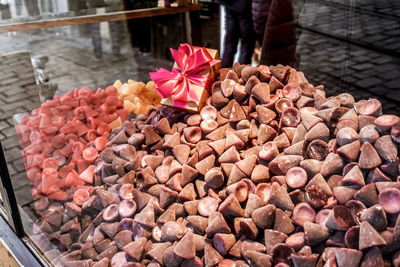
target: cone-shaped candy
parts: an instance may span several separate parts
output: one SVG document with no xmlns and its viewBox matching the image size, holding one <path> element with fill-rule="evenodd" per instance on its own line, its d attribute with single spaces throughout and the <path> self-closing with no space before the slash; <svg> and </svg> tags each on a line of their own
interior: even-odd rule
<svg viewBox="0 0 400 267">
<path fill-rule="evenodd" d="M 234 165 L 233 166 L 229 176 L 227 184 L 228 186 L 235 183 L 239 182 L 242 179 L 246 177 L 246 176 L 239 168 L 236 164 Z"/>
<path fill-rule="evenodd" d="M 295 207 L 292 214 L 292 220 L 298 225 L 303 226 L 305 222 L 313 222 L 315 219 L 316 215 L 315 211 L 309 204 L 305 203 L 300 203 L 295 206 Z"/>
<path fill-rule="evenodd" d="M 251 216 L 253 211 L 264 206 L 265 204 L 265 202 L 258 196 L 256 194 L 250 193 L 248 196 L 248 198 L 245 209 L 244 216 L 244 217 L 248 217 L 247 218 Z"/>
<path fill-rule="evenodd" d="M 237 83 L 239 82 L 239 78 L 235 71 L 231 70 L 229 70 L 227 74 L 225 79 L 228 79 L 233 80 Z"/>
<path fill-rule="evenodd" d="M 231 174 L 232 169 L 235 164 L 231 163 L 222 163 L 221 165 L 221 169 L 224 171 L 225 175 L 229 177 Z"/>
<path fill-rule="evenodd" d="M 247 118 L 242 108 L 239 103 L 234 100 L 231 100 L 235 102 L 233 102 L 230 114 L 229 119 L 231 122 L 237 122 Z"/>
<path fill-rule="evenodd" d="M 318 123 L 313 127 L 309 130 L 305 136 L 305 138 L 307 141 L 311 141 L 319 139 L 325 141 L 326 143 L 329 139 L 329 130 L 325 124 L 321 122 L 319 123 Z"/>
<path fill-rule="evenodd" d="M 363 187 L 359 190 L 355 193 L 354 198 L 362 202 L 368 207 L 369 207 L 378 203 L 378 196 L 376 190 L 375 184 L 373 183 L 363 186 Z"/>
<path fill-rule="evenodd" d="M 205 158 L 206 157 L 210 155 L 214 152 L 212 148 L 208 145 L 211 141 L 209 140 L 201 140 L 203 141 L 199 141 L 196 145 L 196 150 L 200 160 Z"/>
<path fill-rule="evenodd" d="M 302 168 L 306 171 L 308 177 L 313 177 L 322 171 L 321 170 L 321 169 L 323 162 L 313 159 L 304 159 L 306 160 L 302 160 L 299 165 Z"/>
<path fill-rule="evenodd" d="M 258 267 L 270 267 L 271 265 L 271 256 L 264 253 L 262 253 L 252 250 L 248 250 L 244 253 L 243 257 L 248 261 L 251 266 Z"/>
<path fill-rule="evenodd" d="M 211 214 L 217 210 L 218 206 L 220 200 L 216 198 L 212 197 L 204 197 L 199 200 L 198 209 L 198 213 L 203 216 L 206 217 L 210 216 Z"/>
<path fill-rule="evenodd" d="M 226 125 L 225 125 L 218 128 L 212 132 L 207 135 L 206 138 L 210 140 L 215 141 L 225 138 Z"/>
<path fill-rule="evenodd" d="M 232 234 L 226 234 L 218 233 L 214 235 L 213 239 L 213 243 L 215 248 L 222 256 L 226 255 L 236 242 L 235 236 Z"/>
<path fill-rule="evenodd" d="M 234 163 L 240 161 L 240 156 L 235 146 L 232 146 L 221 155 L 218 160 L 219 163 Z"/>
<path fill-rule="evenodd" d="M 339 205 L 333 208 L 330 212 L 328 216 L 325 224 L 328 229 L 333 230 L 337 230 L 342 231 L 346 230 L 352 226 L 353 222 L 353 220 L 351 214 L 350 209 L 345 206 Z"/>
<path fill-rule="evenodd" d="M 356 189 L 349 187 L 341 186 L 337 186 L 333 188 L 333 190 L 334 196 L 338 203 L 341 204 L 345 204 L 346 202 L 354 197 L 354 195 L 357 191 Z"/>
<path fill-rule="evenodd" d="M 295 229 L 295 228 L 293 225 L 292 221 L 285 212 L 280 209 L 276 209 L 275 213 L 274 226 L 274 230 L 276 230 L 283 233 L 288 234 L 292 233 Z"/>
<path fill-rule="evenodd" d="M 160 141 L 161 139 L 161 137 L 154 131 L 153 127 L 152 127 L 148 125 L 144 128 L 143 133 L 145 137 L 145 141 L 146 145 L 152 145 Z M 122 143 L 127 143 L 127 141 L 126 141 Z M 122 130 L 120 133 L 123 132 Z"/>
<path fill-rule="evenodd" d="M 258 234 L 258 229 L 256 225 L 254 223 L 251 218 L 242 218 L 236 217 L 234 220 L 234 225 L 235 231 L 237 236 L 247 236 L 245 237 L 252 240 L 256 239 L 256 238 Z"/>
<path fill-rule="evenodd" d="M 352 162 L 357 160 L 359 154 L 360 148 L 361 145 L 359 140 L 357 140 L 353 142 L 345 145 L 337 149 L 337 153 L 346 160 Z"/>
<path fill-rule="evenodd" d="M 306 113 L 302 113 L 301 116 L 302 122 L 307 131 L 308 131 L 316 125 L 321 122 L 322 122 L 322 119 L 318 117 L 311 114 Z"/>
<path fill-rule="evenodd" d="M 359 139 L 359 136 L 357 132 L 353 129 L 349 127 L 345 127 L 341 129 L 337 132 L 337 134 L 336 138 L 338 146 L 343 146 L 352 142 Z"/>
<path fill-rule="evenodd" d="M 384 262 L 382 255 L 382 253 L 380 249 L 376 247 L 374 247 L 370 249 L 365 253 L 361 262 L 361 267 L 372 267 L 383 266 L 385 265 Z"/>
<path fill-rule="evenodd" d="M 329 230 L 325 227 L 319 224 L 314 223 L 310 222 L 305 222 L 304 225 L 305 240 L 307 245 L 313 246 L 318 244 L 328 239 L 330 236 Z"/>
<path fill-rule="evenodd" d="M 165 185 L 173 190 L 178 191 L 178 192 L 182 190 L 181 181 L 181 173 L 175 173 L 168 181 Z"/>
<path fill-rule="evenodd" d="M 158 217 L 157 222 L 158 223 L 163 224 L 169 221 L 174 221 L 176 220 L 175 211 L 171 210 L 172 209 L 168 209 Z"/>
<path fill-rule="evenodd" d="M 219 167 L 215 167 L 208 171 L 204 177 L 204 180 L 209 188 L 218 188 L 222 186 L 224 182 L 224 175 Z"/>
<path fill-rule="evenodd" d="M 264 229 L 271 228 L 275 218 L 275 211 L 276 209 L 274 205 L 267 205 L 254 210 L 251 215 L 253 221 L 256 225 L 262 229 Z"/>
<path fill-rule="evenodd" d="M 160 206 L 162 209 L 166 208 L 172 203 L 173 203 L 178 195 L 179 194 L 175 191 L 174 191 L 167 187 L 163 186 L 160 191 L 160 199 L 159 197 Z"/>
<path fill-rule="evenodd" d="M 266 166 L 260 164 L 255 166 L 251 174 L 251 180 L 255 183 L 259 183 L 268 182 L 270 179 L 269 168 Z"/>
<path fill-rule="evenodd" d="M 195 200 L 197 195 L 194 188 L 194 184 L 192 183 L 190 183 L 186 185 L 178 195 L 178 199 L 182 202 Z"/>
<path fill-rule="evenodd" d="M 204 217 L 196 215 L 191 215 L 186 218 L 189 224 L 197 234 L 204 235 L 206 229 L 208 225 L 208 219 Z"/>
<path fill-rule="evenodd" d="M 135 260 L 138 261 L 140 261 L 143 253 L 144 247 L 145 243 L 146 245 L 147 239 L 143 237 L 141 238 L 139 238 L 123 247 L 125 248 L 122 249 L 131 257 Z"/>
<path fill-rule="evenodd" d="M 277 244 L 273 247 L 272 252 L 272 264 L 276 265 L 275 266 L 279 264 L 287 264 L 283 266 L 289 265 L 291 264 L 291 260 L 290 257 L 292 252 L 293 254 L 294 250 L 292 248 L 285 244 Z"/>
<path fill-rule="evenodd" d="M 199 171 L 200 174 L 204 175 L 214 166 L 215 160 L 215 156 L 213 155 L 211 155 L 207 157 L 195 164 L 195 168 Z"/>
<path fill-rule="evenodd" d="M 225 215 L 225 216 L 229 216 L 240 217 L 244 215 L 244 212 L 240 205 L 239 201 L 237 199 L 234 194 L 230 194 L 220 205 L 218 211 Z"/>
<path fill-rule="evenodd" d="M 110 141 L 112 144 L 124 144 L 128 143 L 128 138 L 125 133 L 125 131 L 121 131 L 115 135 Z M 155 132 L 154 133 L 157 135 Z M 146 138 L 146 135 L 145 136 Z"/>
<path fill-rule="evenodd" d="M 250 95 L 252 90 L 254 87 L 256 85 L 260 83 L 260 80 L 255 76 L 251 76 L 247 81 L 245 85 L 245 90 L 248 95 Z"/>
<path fill-rule="evenodd" d="M 291 235 L 286 239 L 285 244 L 289 246 L 291 248 L 296 251 L 300 250 L 301 248 L 305 246 L 304 232 L 298 232 Z"/>
<path fill-rule="evenodd" d="M 100 225 L 100 229 L 107 235 L 111 238 L 115 238 L 114 237 L 117 232 L 119 223 L 117 222 L 113 222 L 115 223 L 101 223 Z"/>
<path fill-rule="evenodd" d="M 170 246 L 172 247 L 168 247 L 164 252 L 162 256 L 163 265 L 167 266 L 168 267 L 175 267 L 180 266 L 183 260 L 179 256 L 174 253 L 175 246 Z"/>
<path fill-rule="evenodd" d="M 159 120 L 155 126 L 155 130 L 160 133 L 165 135 L 166 134 L 172 134 L 172 130 L 171 129 L 167 118 L 161 118 L 163 119 Z"/>
<path fill-rule="evenodd" d="M 377 231 L 384 231 L 387 227 L 387 219 L 386 214 L 381 205 L 378 204 L 362 211 L 361 214 L 360 219 L 363 223 L 365 221 L 372 225 Z"/>
<path fill-rule="evenodd" d="M 325 159 L 325 160 L 322 165 L 321 169 L 321 173 L 324 177 L 328 177 L 331 175 L 336 174 L 340 174 L 342 170 L 344 165 L 343 160 L 338 154 L 333 153 L 329 153 Z"/>
<path fill-rule="evenodd" d="M 154 207 L 152 203 L 153 202 L 149 202 L 143 210 L 135 216 L 134 221 L 143 225 L 151 228 L 154 227 L 155 223 L 155 220 Z"/>
<path fill-rule="evenodd" d="M 374 148 L 370 143 L 366 142 L 361 146 L 361 151 L 358 163 L 359 167 L 365 169 L 372 169 L 380 165 L 382 162 L 378 154 Z"/>
<path fill-rule="evenodd" d="M 257 67 L 249 66 L 245 66 L 241 71 L 241 77 L 246 81 L 252 77 L 253 76 L 257 77 L 259 72 L 259 69 Z"/>
<path fill-rule="evenodd" d="M 286 188 L 282 186 L 281 186 L 276 190 L 271 192 L 271 195 L 269 200 L 269 204 L 273 204 L 274 205 L 278 208 L 285 210 L 289 210 L 289 211 L 293 210 L 294 206 L 294 205 L 287 192 Z"/>
<path fill-rule="evenodd" d="M 198 208 L 199 200 L 195 200 L 191 201 L 187 201 L 183 203 L 183 205 L 186 211 L 189 215 L 196 215 L 198 211 Z"/>
<path fill-rule="evenodd" d="M 288 155 L 298 155 L 303 156 L 304 154 L 305 144 L 305 140 L 298 142 L 294 144 L 291 146 L 287 147 L 284 151 L 285 154 Z"/>
<path fill-rule="evenodd" d="M 175 157 L 181 164 L 185 164 L 189 158 L 190 148 L 188 145 L 185 145 L 181 144 L 183 145 L 178 145 L 174 147 L 172 151 Z"/>
<path fill-rule="evenodd" d="M 161 241 L 165 242 L 166 241 L 175 241 L 180 239 L 184 234 L 184 233 L 180 225 L 175 222 L 171 221 L 167 221 L 161 228 Z"/>
<path fill-rule="evenodd" d="M 195 246 L 194 242 L 193 233 L 190 231 L 188 231 L 176 245 L 174 249 L 174 253 L 180 257 L 186 259 L 192 258 L 195 257 L 196 253 L 195 252 Z"/>
<path fill-rule="evenodd" d="M 267 229 L 264 231 L 264 235 L 265 245 L 267 250 L 267 254 L 272 255 L 272 248 L 273 248 L 275 244 L 282 243 L 286 240 L 287 236 L 287 235 L 281 232 L 275 230 Z"/>
<path fill-rule="evenodd" d="M 258 83 L 260 84 L 256 84 L 252 89 L 251 94 L 253 96 L 261 102 L 261 104 L 265 104 L 269 103 L 270 99 L 270 89 L 268 84 L 266 83 Z"/>
<path fill-rule="evenodd" d="M 182 168 L 181 181 L 180 179 L 181 186 L 184 186 L 194 180 L 198 174 L 199 173 L 198 170 L 197 170 L 190 166 L 186 164 L 183 164 Z"/>
<path fill-rule="evenodd" d="M 281 157 L 275 159 L 278 164 L 278 167 L 280 171 L 284 174 L 286 174 L 288 170 L 292 168 L 293 167 L 298 166 L 299 164 L 303 159 L 303 157 L 302 156 L 294 155 L 285 155 Z"/>
<path fill-rule="evenodd" d="M 303 141 L 305 138 L 305 134 L 306 136 L 307 132 L 303 124 L 301 124 L 297 126 L 292 140 L 292 144 L 294 144 L 298 142 Z"/>
<path fill-rule="evenodd" d="M 219 262 L 223 260 L 223 258 L 211 245 L 207 244 L 205 244 L 204 249 L 204 259 L 205 267 L 211 267 L 216 266 Z"/>
<path fill-rule="evenodd" d="M 175 146 L 180 144 L 180 136 L 178 132 L 173 133 L 175 134 L 169 135 L 165 135 L 165 141 L 163 145 L 164 148 L 173 149 Z"/>
<path fill-rule="evenodd" d="M 321 174 L 317 174 L 311 179 L 306 187 L 306 199 L 309 204 L 315 207 L 320 207 L 326 205 L 327 201 L 330 196 L 332 196 L 332 192 L 329 186 Z"/>
<path fill-rule="evenodd" d="M 359 250 L 364 250 L 371 247 L 378 246 L 383 246 L 387 244 L 385 240 L 382 237 L 368 222 L 365 221 L 360 224 Z"/>
<path fill-rule="evenodd" d="M 365 182 L 364 177 L 359 167 L 358 166 L 354 166 L 343 178 L 341 184 L 344 186 L 353 186 L 357 188 L 360 188 L 365 185 Z"/>
<path fill-rule="evenodd" d="M 208 143 L 209 146 L 216 152 L 218 156 L 221 156 L 224 151 L 225 151 L 226 143 L 226 139 L 222 139 L 212 142 Z"/>
<path fill-rule="evenodd" d="M 158 264 L 162 264 L 163 263 L 162 261 L 163 255 L 165 250 L 171 246 L 171 243 L 169 242 L 165 242 L 163 243 L 157 243 L 152 245 L 152 249 L 146 253 L 146 256 L 151 258 L 157 262 Z"/>
<path fill-rule="evenodd" d="M 325 102 L 321 105 L 321 109 L 331 108 L 336 107 L 340 107 L 340 101 L 338 97 L 331 97 L 329 98 L 328 98 L 326 102 Z"/>
<path fill-rule="evenodd" d="M 224 96 L 228 98 L 232 96 L 233 91 L 233 87 L 234 87 L 236 83 L 234 80 L 228 79 L 226 79 L 222 81 L 221 86 L 221 90 Z"/>
<path fill-rule="evenodd" d="M 252 155 L 248 157 L 236 163 L 236 164 L 243 173 L 248 177 L 250 177 L 252 172 L 254 168 L 258 157 L 256 155 Z"/>
<path fill-rule="evenodd" d="M 291 256 L 291 258 L 293 262 L 294 267 L 312 267 L 316 266 L 319 256 L 320 255 L 316 254 L 305 255 L 297 253 L 292 253 Z"/>
<path fill-rule="evenodd" d="M 270 141 L 277 136 L 277 133 L 275 129 L 270 126 L 265 124 L 261 124 L 259 128 L 258 127 L 257 140 L 258 144 L 263 144 L 268 141 Z"/>
<path fill-rule="evenodd" d="M 337 265 L 339 267 L 357 267 L 360 261 L 362 256 L 362 252 L 357 250 L 345 248 L 337 248 L 336 250 L 335 248 L 335 253 Z"/>
<path fill-rule="evenodd" d="M 359 247 L 359 233 L 360 227 L 358 224 L 357 226 L 353 226 L 347 230 L 344 237 L 345 241 L 345 244 L 348 248 L 357 249 L 358 251 Z"/>
<path fill-rule="evenodd" d="M 327 124 L 329 124 L 332 120 L 332 119 L 335 115 L 336 111 L 337 113 L 338 108 L 335 107 L 327 109 L 319 110 L 316 115 L 320 118 Z"/>
<path fill-rule="evenodd" d="M 208 224 L 205 230 L 207 234 L 207 237 L 212 238 L 215 233 L 224 233 L 228 234 L 232 232 L 231 231 L 224 218 L 222 214 L 218 212 L 215 212 L 213 218 L 210 217 L 209 220 Z"/>
<path fill-rule="evenodd" d="M 373 125 L 368 125 L 362 128 L 361 129 L 359 134 L 360 138 L 360 142 L 362 143 L 366 142 L 375 143 L 375 142 L 380 136 L 377 130 L 376 129 L 375 125 L 371 124 Z"/>
<path fill-rule="evenodd" d="M 389 161 L 395 161 L 398 153 L 398 150 L 395 144 L 394 144 L 390 135 L 385 135 L 376 140 L 374 147 L 378 153 L 383 159 Z"/>
<path fill-rule="evenodd" d="M 372 170 L 370 170 L 368 174 L 367 183 L 388 182 L 391 182 L 391 179 L 387 176 L 377 167 Z M 381 166 L 382 168 L 382 165 Z"/>
<path fill-rule="evenodd" d="M 276 117 L 276 113 L 273 111 L 263 106 L 259 105 L 257 105 L 256 107 L 257 117 L 258 115 L 258 120 L 260 124 L 268 124 Z"/>
</svg>

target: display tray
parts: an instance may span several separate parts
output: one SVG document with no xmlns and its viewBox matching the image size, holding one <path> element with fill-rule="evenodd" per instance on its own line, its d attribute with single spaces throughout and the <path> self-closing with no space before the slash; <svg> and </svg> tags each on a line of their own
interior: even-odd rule
<svg viewBox="0 0 400 267">
<path fill-rule="evenodd" d="M 303 73 L 287 66 L 250 66 L 235 64 L 232 69 L 220 69 L 218 78 L 211 87 L 211 95 L 199 113 L 192 114 L 184 110 L 167 107 L 152 108 L 145 114 L 133 114 L 120 98 L 121 92 L 128 89 L 119 83 L 97 91 L 81 88 L 42 103 L 40 107 L 20 116 L 16 128 L 25 163 L 27 178 L 31 181 L 35 212 L 38 217 L 31 230 L 30 237 L 55 266 L 204 266 L 311 266 L 320 265 L 355 266 L 374 263 L 378 266 L 391 263 L 396 266 L 400 261 L 400 191 L 398 151 L 400 117 L 393 115 L 382 115 L 382 105 L 376 98 L 357 101 L 348 93 L 327 97 L 323 85 L 310 85 Z"/>
</svg>

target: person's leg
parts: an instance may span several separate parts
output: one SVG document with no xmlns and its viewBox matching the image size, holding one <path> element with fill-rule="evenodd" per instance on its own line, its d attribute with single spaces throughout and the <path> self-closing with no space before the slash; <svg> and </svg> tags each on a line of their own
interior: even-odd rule
<svg viewBox="0 0 400 267">
<path fill-rule="evenodd" d="M 94 56 L 97 60 L 98 59 L 102 58 L 102 47 L 100 31 L 100 24 L 98 23 L 93 23 L 90 25 L 91 31 L 91 37 L 93 48 Z M 87 14 L 90 15 L 96 14 L 96 12 L 95 8 L 90 6 L 90 4 L 88 4 Z M 86 2 L 90 2 L 89 0 Z"/>
<path fill-rule="evenodd" d="M 225 25 L 226 31 L 224 45 L 224 52 L 223 54 L 221 63 L 222 67 L 232 67 L 234 58 L 235 53 L 236 54 L 239 37 L 240 28 L 238 15 L 233 12 L 227 9 L 224 10 L 226 10 Z"/>
<path fill-rule="evenodd" d="M 120 54 L 120 22 L 118 21 L 110 21 L 109 23 L 108 21 L 109 26 L 110 36 L 111 49 L 112 55 L 117 56 L 121 55 Z M 116 9 L 112 6 L 107 6 L 106 9 L 107 13 L 116 11 L 114 10 Z"/>
<path fill-rule="evenodd" d="M 239 61 L 239 63 L 244 64 L 250 64 L 251 62 L 252 55 L 254 51 L 255 43 L 256 38 L 253 26 L 253 22 L 252 19 L 251 14 L 243 16 L 240 16 L 240 27 L 241 47 Z"/>
</svg>

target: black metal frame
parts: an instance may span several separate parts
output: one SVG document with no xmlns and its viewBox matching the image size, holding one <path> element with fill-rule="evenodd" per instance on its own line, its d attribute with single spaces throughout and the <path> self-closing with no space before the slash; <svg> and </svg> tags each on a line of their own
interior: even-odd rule
<svg viewBox="0 0 400 267">
<path fill-rule="evenodd" d="M 0 171 L 2 186 L 3 186 L 2 190 L 3 202 L 5 206 L 5 211 L 7 215 L 10 226 L 12 227 L 16 235 L 20 238 L 24 237 L 24 233 L 23 226 L 19 210 L 11 180 L 8 169 L 6 160 L 1 142 L 0 143 Z"/>
<path fill-rule="evenodd" d="M 35 248 L 25 236 L 21 216 L 16 199 L 11 180 L 3 148 L 0 141 L 0 174 L 1 178 L 0 183 L 0 192 L 2 196 L 4 209 L 0 213 L 0 236 L 13 253 L 18 261 L 25 266 L 44 266 L 45 262 Z"/>
</svg>

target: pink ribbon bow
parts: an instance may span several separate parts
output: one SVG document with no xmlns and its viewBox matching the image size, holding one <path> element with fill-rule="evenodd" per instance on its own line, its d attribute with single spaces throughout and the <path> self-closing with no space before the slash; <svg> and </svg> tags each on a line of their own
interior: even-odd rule
<svg viewBox="0 0 400 267">
<path fill-rule="evenodd" d="M 212 81 L 208 75 L 203 75 L 198 73 L 211 67 L 219 62 L 219 60 L 214 60 L 208 52 L 206 48 L 202 47 L 194 47 L 187 44 L 183 44 L 177 49 L 179 50 L 170 49 L 173 57 L 179 68 L 180 69 L 174 68 L 170 71 L 162 68 L 155 72 L 149 72 L 151 78 L 156 84 L 155 88 L 161 96 L 163 98 L 171 97 L 174 102 L 174 107 L 184 108 L 189 101 L 200 101 L 193 89 L 193 83 L 208 90 Z"/>
</svg>

